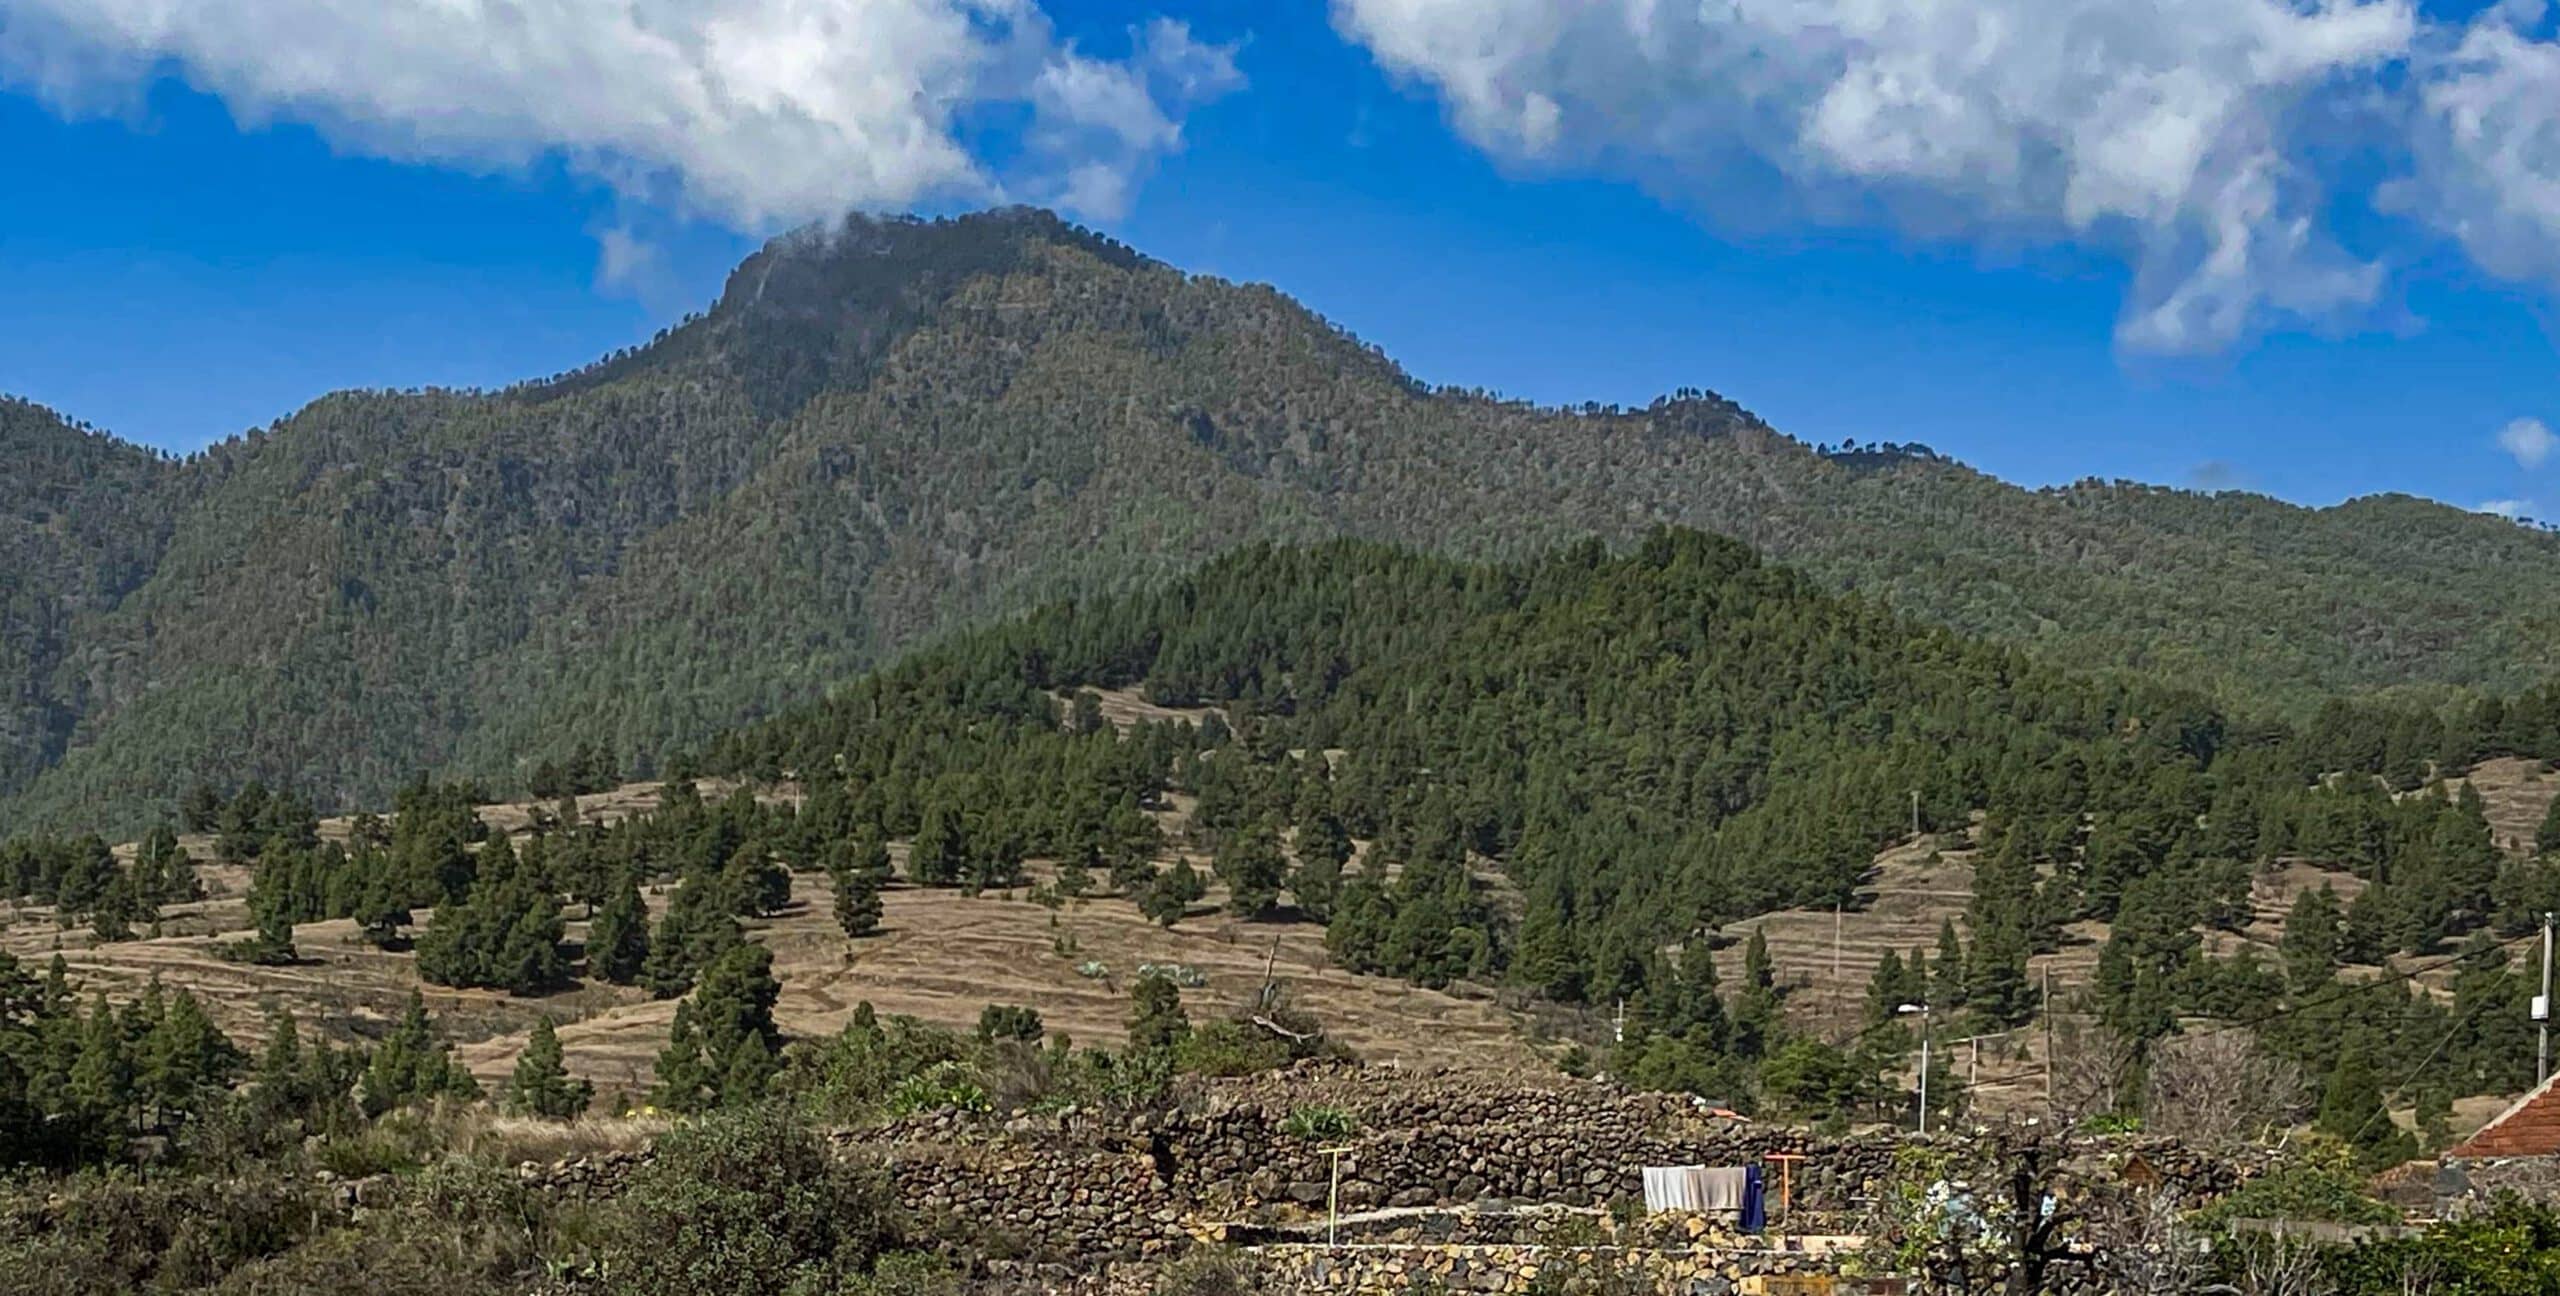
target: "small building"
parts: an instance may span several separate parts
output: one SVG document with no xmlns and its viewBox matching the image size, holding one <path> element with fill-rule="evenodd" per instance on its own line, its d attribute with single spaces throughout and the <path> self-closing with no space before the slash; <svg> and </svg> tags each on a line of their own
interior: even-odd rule
<svg viewBox="0 0 2560 1296">
<path fill-rule="evenodd" d="M 2560 1074 L 2556 1074 L 2495 1117 L 2467 1139 L 2442 1153 L 2444 1159 L 2477 1160 L 2546 1157 L 2560 1157 L 2560 1088 L 2554 1088 Z"/>
</svg>

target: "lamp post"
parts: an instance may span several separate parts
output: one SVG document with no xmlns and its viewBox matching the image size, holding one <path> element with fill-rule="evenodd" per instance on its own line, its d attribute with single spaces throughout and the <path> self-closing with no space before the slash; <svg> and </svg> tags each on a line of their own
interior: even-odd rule
<svg viewBox="0 0 2560 1296">
<path fill-rule="evenodd" d="M 1918 1133 L 1925 1136 L 1928 1131 L 1928 1118 L 1929 1114 L 1928 1095 L 1931 1038 L 1930 1023 L 1930 1006 L 1925 1001 L 1918 1003 L 1904 1003 L 1896 1008 L 1897 1015 L 1919 1014 L 1923 1020 L 1923 1031 L 1919 1075 L 1919 1100 Z"/>
</svg>

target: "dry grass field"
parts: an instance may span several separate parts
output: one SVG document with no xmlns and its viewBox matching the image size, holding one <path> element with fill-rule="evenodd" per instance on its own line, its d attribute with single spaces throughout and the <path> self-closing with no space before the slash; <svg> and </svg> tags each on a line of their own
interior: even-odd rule
<svg viewBox="0 0 2560 1296">
<path fill-rule="evenodd" d="M 1106 895 L 1048 908 L 1029 899 L 1030 889 L 978 896 L 898 885 L 883 892 L 884 921 L 877 935 L 849 942 L 833 921 L 830 883 L 822 873 L 796 874 L 793 904 L 778 915 L 746 924 L 750 937 L 771 947 L 783 991 L 776 1013 L 786 1032 L 803 1036 L 837 1031 L 863 1001 L 880 1011 L 967 1029 L 990 1002 L 1036 1006 L 1050 1029 L 1089 1043 L 1119 1043 L 1124 1033 L 1130 983 L 1141 963 L 1183 963 L 1206 978 L 1184 996 L 1194 1015 L 1213 1015 L 1252 1003 L 1268 977 L 1367 1060 L 1411 1066 L 1550 1070 L 1529 1040 L 1526 1021 L 1485 991 L 1435 991 L 1343 970 L 1326 955 L 1321 927 L 1307 922 L 1246 922 L 1220 911 L 1217 887 L 1173 930 L 1146 921 L 1130 899 Z M 381 951 L 361 941 L 347 919 L 297 926 L 298 965 L 270 968 L 222 960 L 216 947 L 251 934 L 245 868 L 209 864 L 199 869 L 209 897 L 166 910 L 154 936 L 97 946 L 84 927 L 61 929 L 48 908 L 0 905 L 0 948 L 39 965 L 58 950 L 81 987 L 118 999 L 140 994 L 152 979 L 197 993 L 222 1027 L 242 1041 L 264 1040 L 269 1013 L 281 1009 L 338 1039 L 373 1037 L 387 1028 L 417 989 L 484 1085 L 502 1081 L 539 1016 L 555 1021 L 571 1069 L 608 1093 L 646 1089 L 676 1006 L 633 988 L 589 982 L 538 998 L 421 985 L 410 953 Z M 659 785 L 642 783 L 579 799 L 582 818 L 611 820 L 655 805 Z M 523 834 L 543 807 L 524 802 L 482 808 L 493 829 Z M 323 838 L 344 840 L 352 820 L 324 821 Z M 1113 719 L 1158 718 L 1122 699 Z M 584 912 L 571 907 L 568 939 L 585 939 Z M 191 836 L 181 842 L 200 858 L 211 855 L 211 841 Z M 667 887 L 646 893 L 654 914 L 667 904 Z M 1184 808 L 1179 799 L 1164 815 L 1177 827 Z M 705 783 L 707 797 L 729 788 Z M 422 930 L 433 911 L 415 914 Z"/>
<path fill-rule="evenodd" d="M 1141 963 L 1185 963 L 1207 979 L 1185 997 L 1195 1015 L 1248 1005 L 1269 976 L 1366 1059 L 1393 1064 L 1542 1072 L 1552 1065 L 1535 1023 L 1605 1033 L 1605 1012 L 1564 1013 L 1478 987 L 1434 991 L 1343 970 L 1326 955 L 1321 927 L 1301 922 L 1245 922 L 1219 911 L 1217 888 L 1171 931 L 1147 922 L 1128 899 L 1108 895 L 1046 908 L 1023 891 L 975 896 L 895 885 L 885 892 L 882 931 L 855 943 L 834 926 L 827 878 L 799 874 L 791 908 L 748 929 L 775 952 L 782 1026 L 802 1036 L 838 1030 L 857 1004 L 966 1029 L 988 1003 L 1026 1003 L 1079 1042 L 1116 1043 L 1123 1035 L 1129 981 Z M 503 1080 L 537 1017 L 556 1022 L 572 1069 L 609 1093 L 645 1089 L 675 1007 L 635 989 L 587 982 L 538 999 L 419 985 L 412 956 L 359 942 L 349 921 L 297 927 L 298 966 L 260 967 L 221 960 L 216 945 L 249 934 L 245 869 L 217 864 L 202 867 L 208 899 L 168 910 L 150 938 L 94 947 L 85 928 L 60 929 L 47 909 L 0 904 L 0 948 L 38 964 L 58 950 L 83 986 L 117 998 L 140 993 L 152 979 L 194 991 L 234 1037 L 259 1041 L 277 1008 L 339 1039 L 378 1035 L 417 988 L 484 1083 Z M 1783 910 L 1734 924 L 1718 934 L 1719 967 L 1731 985 L 1751 931 L 1765 934 L 1796 1021 L 1834 1039 L 1857 1030 L 1869 976 L 1885 952 L 1933 948 L 1941 921 L 1962 923 L 1972 886 L 1971 852 L 1962 837 L 1928 836 L 1883 851 L 1856 904 L 1842 911 Z M 2045 1065 L 2042 1029 L 1955 1046 L 1959 1066 L 1992 1105 L 2040 1096 Z M 2294 896 L 2325 883 L 2350 900 L 2361 882 L 2298 860 L 2254 879 L 2253 920 L 2241 933 L 2208 933 L 2208 947 L 2222 955 L 2252 943 L 2270 958 Z M 2537 762 L 2493 761 L 2472 774 L 2503 842 L 2526 843 L 2560 786 Z M 2035 958 L 2030 970 L 2064 1001 L 2087 984 L 2106 928 L 2080 923 L 2059 951 Z M 583 818 L 613 820 L 654 806 L 659 785 L 637 784 L 578 799 Z M 1199 716 L 1119 693 L 1104 697 L 1104 714 L 1117 724 Z M 517 802 L 482 809 L 493 829 L 524 834 L 547 807 Z M 1188 808 L 1179 797 L 1161 815 L 1178 829 Z M 344 839 L 351 820 L 324 821 L 323 836 Z M 570 910 L 569 939 L 584 939 L 583 913 Z M 1516 902 L 1505 880 L 1490 877 L 1499 902 Z M 200 860 L 212 854 L 209 840 L 183 840 Z M 654 910 L 667 902 L 662 888 L 648 895 Z"/>
<path fill-rule="evenodd" d="M 1884 851 L 1855 904 L 1843 910 L 1786 910 L 1735 923 L 1720 933 L 1717 959 L 1727 985 L 1740 976 L 1745 946 L 1754 929 L 1764 934 L 1793 1019 L 1831 1039 L 1845 1039 L 1862 1026 L 1867 984 L 1885 952 L 1934 951 L 1941 922 L 1952 919 L 1963 934 L 1972 881 L 1971 852 L 1960 838 L 1929 836 Z M 2301 860 L 2288 860 L 2252 878 L 2251 921 L 2239 932 L 2206 931 L 2205 949 L 2224 958 L 2252 946 L 2272 965 L 2285 918 L 2299 894 L 2326 885 L 2344 904 L 2366 886 L 2358 877 Z M 1958 1073 L 1972 1077 L 1980 1102 L 1993 1106 L 2041 1100 L 2048 1043 L 2041 1025 L 1976 1042 L 1959 1039 L 1953 1044 Z M 2481 793 L 2494 836 L 2508 850 L 2526 850 L 2552 801 L 2560 795 L 2560 776 L 2535 761 L 2501 759 L 2485 762 L 2465 780 Z M 2088 985 L 2109 929 L 2102 923 L 2079 923 L 2067 930 L 2062 949 L 2030 960 L 2030 975 L 2067 1008 L 2074 994 Z M 2401 957 L 2394 968 L 2417 971 L 2419 984 L 2449 996 L 2453 972 L 2430 961 Z M 2502 1108 L 2504 1100 L 2483 1098 L 2456 1105 L 2456 1130 L 2472 1128 Z"/>
</svg>

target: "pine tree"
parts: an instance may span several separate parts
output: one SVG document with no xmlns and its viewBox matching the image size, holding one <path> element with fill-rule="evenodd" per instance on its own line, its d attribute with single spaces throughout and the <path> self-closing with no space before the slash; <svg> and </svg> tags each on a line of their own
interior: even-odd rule
<svg viewBox="0 0 2560 1296">
<path fill-rule="evenodd" d="M 398 1107 L 445 1097 L 468 1100 L 479 1096 L 479 1087 L 468 1071 L 453 1058 L 449 1045 L 437 1035 L 420 994 L 413 990 L 404 1016 L 374 1051 L 362 1079 L 361 1106 L 369 1118 Z"/>
<path fill-rule="evenodd" d="M 717 1084 L 703 1053 L 700 1036 L 681 1003 L 667 1042 L 656 1059 L 653 1104 L 673 1112 L 688 1113 L 706 1110 L 716 1102 Z"/>
<path fill-rule="evenodd" d="M 135 1105 L 135 1070 L 124 1032 L 100 992 L 93 1001 L 89 1015 L 77 1034 L 77 1051 L 67 1074 L 67 1097 L 73 1114 L 81 1123 L 89 1139 L 104 1140 L 119 1137 L 128 1126 Z"/>
<path fill-rule="evenodd" d="M 726 863 L 722 873 L 723 888 L 729 897 L 733 913 L 742 918 L 775 914 L 789 903 L 792 888 L 790 874 L 761 843 L 750 842 L 737 850 Z"/>
<path fill-rule="evenodd" d="M 1871 976 L 1866 998 L 1866 1016 L 1870 1026 L 1892 1021 L 1903 1004 L 1916 1003 L 1925 996 L 1925 988 L 1913 984 L 1898 953 L 1889 949 L 1884 952 Z"/>
<path fill-rule="evenodd" d="M 970 851 L 964 811 L 938 793 L 925 808 L 921 826 L 911 845 L 908 860 L 909 879 L 920 886 L 951 886 L 960 882 L 968 870 Z"/>
<path fill-rule="evenodd" d="M 1158 873 L 1139 903 L 1143 914 L 1167 928 L 1174 926 L 1205 893 L 1205 883 L 1186 857 L 1177 856 L 1173 864 Z"/>
<path fill-rule="evenodd" d="M 561 1119 L 576 1117 L 588 1107 L 593 1095 L 593 1085 L 584 1079 L 572 1080 L 565 1070 L 563 1051 L 550 1018 L 538 1018 L 525 1050 L 520 1056 L 502 1100 L 507 1109 L 518 1114 Z"/>
<path fill-rule="evenodd" d="M 2033 993 L 2028 973 L 2029 949 L 2026 935 L 2015 925 L 2001 924 L 1976 933 L 1975 943 L 1962 962 L 1965 975 L 1961 1001 L 1988 1022 L 2003 1026 L 2025 1023 L 2034 1012 Z"/>
<path fill-rule="evenodd" d="M 129 870 L 120 870 L 113 875 L 92 914 L 92 936 L 99 943 L 115 943 L 130 940 L 134 937 L 133 923 L 137 921 L 156 921 L 156 915 L 145 908 L 136 890 L 134 873 Z"/>
<path fill-rule="evenodd" d="M 1157 876 L 1152 849 L 1125 842 L 1110 858 L 1108 877 L 1112 887 L 1124 895 L 1141 902 Z"/>
<path fill-rule="evenodd" d="M 847 938 L 858 939 L 876 933 L 885 911 L 880 895 L 881 875 L 847 862 L 841 862 L 831 870 L 834 894 L 833 906 L 836 919 Z"/>
<path fill-rule="evenodd" d="M 256 923 L 256 935 L 248 942 L 244 951 L 249 961 L 264 965 L 284 966 L 299 963 L 299 954 L 294 941 L 293 921 L 278 903 L 257 904 L 253 895 L 253 917 Z"/>
<path fill-rule="evenodd" d="M 400 884 L 376 861 L 350 917 L 358 924 L 360 937 L 381 950 L 398 948 L 402 940 L 401 929 L 415 921 Z"/>
<path fill-rule="evenodd" d="M 1574 920 L 1570 882 L 1561 866 L 1551 864 L 1541 873 L 1531 889 L 1518 934 L 1518 949 L 1513 965 L 1514 976 L 1551 998 L 1566 1003 L 1584 1002 L 1588 993 L 1588 969 Z"/>
<path fill-rule="evenodd" d="M 63 915 L 90 915 L 105 897 L 119 874 L 110 846 L 93 834 L 73 844 L 69 860 L 55 887 L 55 904 Z"/>
<path fill-rule="evenodd" d="M 1936 955 L 1930 989 L 1931 1002 L 1938 1007 L 1952 1010 L 1966 1004 L 1968 989 L 1966 954 L 1953 922 L 1951 918 L 1942 920 L 1937 942 Z"/>
<path fill-rule="evenodd" d="M 777 1056 L 770 1046 L 752 1037 L 740 1038 L 732 1047 L 719 1079 L 718 1100 L 722 1106 L 735 1108 L 750 1106 L 764 1098 L 779 1067 Z"/>
<path fill-rule="evenodd" d="M 2560 856 L 2560 798 L 2556 798 L 2550 805 L 2537 831 L 2535 841 L 2537 854 L 2547 856 Z"/>
<path fill-rule="evenodd" d="M 192 785 L 179 802 L 180 820 L 186 831 L 193 833 L 206 833 L 214 831 L 218 824 L 224 805 L 223 798 L 209 783 L 198 781 Z"/>
<path fill-rule="evenodd" d="M 438 909 L 418 944 L 418 969 L 423 980 L 440 985 L 505 989 L 515 994 L 532 994 L 567 980 L 567 963 L 562 947 L 565 931 L 558 900 L 531 871 L 522 867 L 501 836 L 483 853 L 485 871 L 465 901 Z"/>
<path fill-rule="evenodd" d="M 628 985 L 640 977 L 651 950 L 647 911 L 635 879 L 627 871 L 591 921 L 585 952 L 588 975 L 613 984 Z"/>
<path fill-rule="evenodd" d="M 1298 863 L 1289 885 L 1300 908 L 1316 921 L 1325 921 L 1340 885 L 1343 867 L 1353 853 L 1352 842 L 1340 819 L 1326 809 L 1301 818 L 1295 845 Z M 1321 767 L 1320 759 L 1310 765 Z"/>
<path fill-rule="evenodd" d="M 1243 917 L 1262 917 L 1275 907 L 1288 874 L 1288 861 L 1280 846 L 1277 829 L 1267 824 L 1260 824 L 1232 834 L 1213 859 L 1213 871 L 1229 888 L 1228 909 Z"/>
<path fill-rule="evenodd" d="M 1181 1004 L 1179 987 L 1163 975 L 1141 975 L 1132 988 L 1133 1006 L 1128 1031 L 1130 1047 L 1135 1052 L 1157 1052 L 1170 1049 L 1190 1035 L 1190 1024 Z"/>
<path fill-rule="evenodd" d="M 201 899 L 201 887 L 196 876 L 192 859 L 179 844 L 175 830 L 165 822 L 156 826 L 139 845 L 136 858 L 136 872 L 144 900 L 153 907 Z"/>
<path fill-rule="evenodd" d="M 739 944 L 727 950 L 703 969 L 698 986 L 678 1007 L 670 1042 L 658 1061 L 658 1103 L 675 1111 L 694 1111 L 717 1105 L 740 1105 L 760 1098 L 774 1069 L 781 1039 L 772 1014 L 781 988 L 771 975 L 772 952 L 758 944 Z"/>
<path fill-rule="evenodd" d="M 1098 848 L 1088 842 L 1072 847 L 1059 861 L 1056 868 L 1054 883 L 1057 894 L 1068 899 L 1082 898 L 1091 891 L 1093 883 L 1093 868 L 1100 858 Z"/>
<path fill-rule="evenodd" d="M 2337 967 L 2341 948 L 2341 915 L 2334 891 L 2327 884 L 2298 894 L 2289 911 L 2281 933 L 2279 947 L 2289 986 L 2297 997 L 2330 983 Z"/>
<path fill-rule="evenodd" d="M 236 1046 L 216 1028 L 193 995 L 182 989 L 163 1004 L 141 1045 L 137 1080 L 143 1097 L 160 1112 L 163 1120 L 174 1124 L 193 1115 L 208 1096 L 220 1094 L 228 1086 L 243 1060 Z"/>
<path fill-rule="evenodd" d="M 737 924 L 723 903 L 716 878 L 696 874 L 678 887 L 649 944 L 640 979 L 656 998 L 673 998 L 685 993 L 703 967 L 743 940 Z"/>
<path fill-rule="evenodd" d="M 2348 1143 L 2368 1170 L 2379 1170 L 2415 1155 L 2414 1140 L 2392 1120 L 2384 1105 L 2384 1094 L 2364 1048 L 2349 1047 L 2343 1053 L 2326 1086 L 2314 1126 Z"/>
<path fill-rule="evenodd" d="M 1733 1051 L 1737 1056 L 1755 1059 L 1765 1056 L 1776 1046 L 1783 1029 L 1775 969 L 1762 927 L 1754 927 L 1745 949 L 1743 983 L 1737 993 L 1733 1014 Z"/>
</svg>

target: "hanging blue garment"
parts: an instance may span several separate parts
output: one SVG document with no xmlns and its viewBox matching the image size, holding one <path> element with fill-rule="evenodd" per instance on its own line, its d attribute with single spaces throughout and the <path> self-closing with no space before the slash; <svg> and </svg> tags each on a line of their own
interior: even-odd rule
<svg viewBox="0 0 2560 1296">
<path fill-rule="evenodd" d="M 1742 1233 L 1757 1234 L 1765 1229 L 1765 1185 L 1762 1168 L 1755 1164 L 1746 1167 L 1745 1185 L 1740 1224 Z"/>
</svg>

